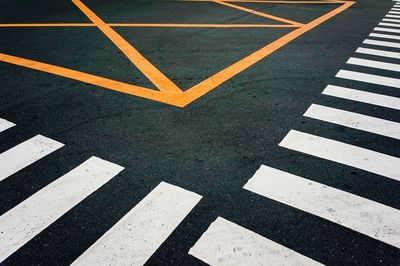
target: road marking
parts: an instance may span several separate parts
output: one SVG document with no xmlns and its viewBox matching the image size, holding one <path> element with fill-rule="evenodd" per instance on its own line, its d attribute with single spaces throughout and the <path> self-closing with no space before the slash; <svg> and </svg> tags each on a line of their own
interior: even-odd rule
<svg viewBox="0 0 400 266">
<path fill-rule="evenodd" d="M 387 13 L 392 14 L 400 14 L 400 12 L 394 11 L 390 11 Z"/>
<path fill-rule="evenodd" d="M 396 27 L 400 27 L 400 24 L 388 23 L 381 22 L 377 25 L 383 26 Z"/>
<path fill-rule="evenodd" d="M 400 23 L 400 19 L 389 19 L 385 18 L 381 21 L 389 22 L 393 22 Z"/>
<path fill-rule="evenodd" d="M 390 10 L 394 11 L 400 11 L 400 8 L 395 8 L 395 7 Z"/>
<path fill-rule="evenodd" d="M 88 196 L 99 188 L 125 168 L 120 166 L 95 157 L 91 157 L 81 165 L 59 178 L 42 189 L 1 216 L 0 217 L 0 226 L 1 230 L 0 239 L 0 263 L 4 260 L 71 209 Z"/>
<path fill-rule="evenodd" d="M 368 74 L 359 72 L 344 70 L 340 70 L 336 75 L 336 77 L 341 78 L 359 81 L 367 83 L 375 84 L 380 85 L 392 87 L 396 88 L 400 88 L 400 79 L 393 78 L 376 75 Z"/>
<path fill-rule="evenodd" d="M 342 87 L 338 86 L 328 85 L 322 93 L 322 94 L 336 97 L 356 101 L 371 104 L 384 107 L 400 110 L 400 98 L 394 97 L 373 93 Z"/>
<path fill-rule="evenodd" d="M 365 67 L 375 68 L 380 69 L 393 71 L 400 72 L 400 65 L 398 64 L 388 63 L 379 61 L 371 60 L 364 59 L 351 57 L 347 62 L 347 64 L 357 65 Z"/>
<path fill-rule="evenodd" d="M 393 35 L 387 34 L 372 33 L 368 35 L 371 37 L 384 38 L 389 39 L 400 40 L 400 36 Z M 400 23 L 400 20 L 399 21 Z"/>
<path fill-rule="evenodd" d="M 382 41 L 367 39 L 362 42 L 365 44 L 366 44 L 382 46 L 396 48 L 400 48 L 400 43 L 392 42 Z"/>
<path fill-rule="evenodd" d="M 400 211 L 391 207 L 323 184 L 266 166 L 262 165 L 252 178 L 248 181 L 244 188 L 255 193 L 288 205 L 320 217 L 393 246 L 400 248 Z"/>
<path fill-rule="evenodd" d="M 264 237 L 254 232 L 240 226 L 221 217 L 218 217 L 203 234 L 193 247 L 189 250 L 189 254 L 212 266 L 231 266 L 254 265 L 304 265 L 323 265 L 315 261 L 283 246 Z"/>
<path fill-rule="evenodd" d="M 339 109 L 324 106 L 315 104 L 312 104 L 303 116 L 315 119 L 356 129 L 385 136 L 396 139 L 400 139 L 400 123 L 360 114 Z"/>
<path fill-rule="evenodd" d="M 35 162 L 49 154 L 64 146 L 63 144 L 41 135 L 38 135 L 4 152 L 0 154 L 0 181 L 1 181 Z"/>
<path fill-rule="evenodd" d="M 356 51 L 356 53 L 359 53 L 373 55 L 377 56 L 393 58 L 398 59 L 400 59 L 400 53 L 396 52 L 392 52 L 388 51 L 375 49 L 365 48 L 358 48 Z"/>
<path fill-rule="evenodd" d="M 15 126 L 15 124 L 11 122 L 4 119 L 0 118 L 0 132 L 2 132 L 14 126 Z"/>
<path fill-rule="evenodd" d="M 189 213 L 201 199 L 200 195 L 194 193 L 172 185 L 162 182 L 97 241 L 76 260 L 72 265 L 143 265 L 168 237 Z"/>
<path fill-rule="evenodd" d="M 394 33 L 400 33 L 400 30 L 396 29 L 387 28 L 379 27 L 375 27 L 374 30 L 375 31 L 391 32 Z"/>
<path fill-rule="evenodd" d="M 400 16 L 398 15 L 387 15 L 384 17 L 395 18 L 400 18 Z"/>
<path fill-rule="evenodd" d="M 96 25 L 99 30 L 102 31 L 105 36 L 109 38 L 114 44 L 151 82 L 158 88 L 163 92 L 172 93 L 180 93 L 183 91 L 179 88 L 167 77 L 152 64 L 137 50 L 108 25 L 99 17 L 91 10 L 79 0 L 71 0 L 80 10 L 92 23 Z"/>
<path fill-rule="evenodd" d="M 360 169 L 396 180 L 400 182 L 400 159 L 392 156 L 373 151 L 363 148 L 345 143 L 293 130 L 292 129 L 280 143 L 279 146 L 328 160 Z"/>
</svg>

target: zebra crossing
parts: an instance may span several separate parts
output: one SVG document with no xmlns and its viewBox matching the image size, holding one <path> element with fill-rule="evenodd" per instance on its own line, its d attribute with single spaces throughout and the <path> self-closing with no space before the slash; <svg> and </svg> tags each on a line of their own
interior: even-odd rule
<svg viewBox="0 0 400 266">
<path fill-rule="evenodd" d="M 285 171 L 262 165 L 243 187 L 245 190 L 282 203 L 365 235 L 400 249 L 400 210 L 377 202 Z M 313 265 L 319 263 L 241 226 L 219 217 L 206 231 L 188 253 L 211 265 Z M 400 181 L 400 158 L 330 139 L 292 129 L 279 144 L 280 147 L 363 170 L 398 181 Z M 316 104 L 312 104 L 304 114 L 306 117 L 398 140 L 400 136 L 400 123 L 362 114 Z M 363 44 L 381 48 L 358 47 L 355 53 L 379 57 L 375 60 L 352 57 L 347 61 L 347 65 L 355 65 L 371 69 L 378 69 L 400 73 L 400 64 L 385 62 L 381 58 L 400 59 L 400 53 L 384 48 L 400 48 L 400 35 L 375 33 L 380 32 L 400 33 L 398 21 L 385 19 L 378 25 L 386 27 L 376 27 L 369 37 L 375 39 L 365 39 Z M 323 91 L 323 95 L 394 109 L 400 111 L 400 98 L 378 93 L 329 84 Z M 400 79 L 391 77 L 342 69 L 337 73 L 336 78 L 371 84 L 384 87 L 400 88 Z M 393 9 L 385 16 L 389 18 L 400 18 L 400 12 Z M 396 2 L 395 7 L 400 7 L 400 2 Z M 392 41 L 383 41 L 378 39 L 389 39 Z"/>
<path fill-rule="evenodd" d="M 107 264 L 120 265 L 143 265 L 199 202 L 202 197 L 197 194 L 167 183 L 162 182 L 76 260 L 72 265 L 103 265 Z M 0 264 L 15 252 L 86 198 L 119 174 L 124 167 L 94 156 L 46 186 L 0 216 Z M 65 145 L 42 135 L 38 135 L 0 154 L 0 181 L 5 179 L 37 161 L 63 147 Z M 0 118 L 0 128 L 2 132 L 16 124 Z"/>
</svg>

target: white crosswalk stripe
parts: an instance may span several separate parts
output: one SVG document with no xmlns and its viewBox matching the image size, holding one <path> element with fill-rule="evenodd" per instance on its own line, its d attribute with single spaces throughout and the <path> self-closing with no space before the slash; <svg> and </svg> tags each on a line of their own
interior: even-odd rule
<svg viewBox="0 0 400 266">
<path fill-rule="evenodd" d="M 301 132 L 292 129 L 279 144 L 279 146 L 335 162 L 357 168 L 396 180 L 400 182 L 400 159 L 396 157 L 384 154 L 363 148 L 338 141 L 325 138 Z"/>
<path fill-rule="evenodd" d="M 357 53 L 366 54 L 377 56 L 392 58 L 396 59 L 400 59 L 400 53 L 396 52 L 392 52 L 383 50 L 376 49 L 364 48 L 361 47 L 356 50 Z"/>
<path fill-rule="evenodd" d="M 400 248 L 400 211 L 396 209 L 332 187 L 282 171 L 266 166 L 262 166 L 247 183 L 244 188 L 255 193 L 299 209 L 343 226 L 398 248 Z"/>
<path fill-rule="evenodd" d="M 368 74 L 354 71 L 342 70 L 340 70 L 336 75 L 336 77 L 346 79 L 364 82 L 379 85 L 392 87 L 396 88 L 400 88 L 400 79 L 388 77 L 377 75 Z"/>
<path fill-rule="evenodd" d="M 367 44 L 381 46 L 395 48 L 400 48 L 400 43 L 384 41 L 375 40 L 367 39 L 362 43 Z"/>
<path fill-rule="evenodd" d="M 376 27 L 375 26 L 374 31 L 389 32 L 396 33 L 400 33 L 400 29 L 385 28 L 383 27 Z"/>
<path fill-rule="evenodd" d="M 223 218 L 218 217 L 190 250 L 189 254 L 197 258 L 210 265 L 227 266 L 258 265 L 311 265 L 323 265 L 315 261 L 283 246 L 249 230 L 227 220 Z"/>
<path fill-rule="evenodd" d="M 14 126 L 15 126 L 15 124 L 11 122 L 4 119 L 0 118 L 0 132 L 4 131 Z"/>
<path fill-rule="evenodd" d="M 369 34 L 370 37 L 381 38 L 389 39 L 400 40 L 400 36 L 393 35 L 389 34 L 384 34 L 373 33 Z M 400 20 L 399 21 L 400 23 Z"/>
<path fill-rule="evenodd" d="M 95 157 L 92 157 L 76 168 L 59 178 L 36 193 L 7 212 L 0 217 L 0 226 L 1 230 L 0 239 L 0 263 L 8 257 L 67 212 L 84 199 L 99 188 L 125 168 Z"/>
<path fill-rule="evenodd" d="M 400 66 L 399 64 L 389 63 L 379 61 L 363 59 L 359 58 L 351 57 L 347 62 L 347 64 L 351 64 L 356 65 L 367 67 L 380 69 L 392 71 L 400 72 Z"/>
<path fill-rule="evenodd" d="M 400 15 L 391 15 L 389 14 L 384 17 L 391 18 L 400 18 Z"/>
<path fill-rule="evenodd" d="M 19 171 L 49 154 L 55 151 L 64 146 L 64 144 L 58 142 L 46 137 L 38 135 L 0 154 L 0 181 Z"/>
<path fill-rule="evenodd" d="M 201 199 L 200 195 L 194 193 L 172 185 L 162 182 L 151 192 L 136 206 L 75 261 L 72 265 L 143 265 L 189 213 Z"/>
<path fill-rule="evenodd" d="M 395 22 L 399 23 L 400 21 L 400 19 L 389 19 L 391 18 L 387 19 L 389 18 L 384 18 L 383 21 L 388 22 Z"/>
<path fill-rule="evenodd" d="M 356 101 L 371 104 L 384 107 L 400 110 L 400 98 L 383 95 L 375 93 L 372 93 L 364 91 L 352 89 L 339 86 L 328 85 L 324 90 L 322 94 L 336 97 Z"/>
<path fill-rule="evenodd" d="M 382 26 L 396 27 L 400 27 L 400 24 L 390 23 L 382 22 L 377 25 Z M 387 17 L 391 17 L 396 18 L 400 17 L 400 16 L 391 15 L 391 16 L 388 15 Z"/>
<path fill-rule="evenodd" d="M 320 120 L 327 122 L 336 124 L 360 130 L 385 136 L 396 139 L 400 139 L 400 123 L 398 123 L 378 118 L 338 109 L 315 104 L 312 104 L 309 108 L 305 113 L 304 116 Z"/>
</svg>

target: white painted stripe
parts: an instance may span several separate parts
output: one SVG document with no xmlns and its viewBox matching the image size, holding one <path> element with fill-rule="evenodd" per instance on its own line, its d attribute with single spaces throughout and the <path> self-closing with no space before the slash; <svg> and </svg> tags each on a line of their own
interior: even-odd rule
<svg viewBox="0 0 400 266">
<path fill-rule="evenodd" d="M 375 49 L 365 48 L 359 48 L 355 51 L 358 53 L 373 55 L 378 56 L 392 58 L 396 59 L 400 59 L 400 53 L 396 52 L 392 52 L 388 51 Z"/>
<path fill-rule="evenodd" d="M 0 235 L 0 263 L 58 219 L 64 214 L 124 169 L 122 167 L 95 157 L 92 157 L 76 168 L 48 185 L 12 209 L 0 216 L 0 227 L 2 232 Z"/>
<path fill-rule="evenodd" d="M 280 146 L 300 152 L 332 161 L 360 169 L 400 181 L 400 159 L 392 156 L 380 153 L 356 146 L 333 140 L 301 132 L 295 130 L 291 130 L 284 139 L 280 142 Z"/>
<path fill-rule="evenodd" d="M 390 11 L 387 13 L 392 14 L 400 14 L 400 12 L 394 11 Z"/>
<path fill-rule="evenodd" d="M 340 70 L 336 75 L 336 77 L 341 78 L 359 81 L 369 83 L 386 86 L 398 88 L 400 88 L 400 79 L 393 78 L 375 75 L 352 71 L 342 70 Z"/>
<path fill-rule="evenodd" d="M 390 19 L 384 18 L 383 21 L 388 22 L 393 22 L 400 23 L 400 19 Z"/>
<path fill-rule="evenodd" d="M 400 24 L 389 23 L 381 22 L 377 25 L 382 26 L 396 27 L 400 27 Z M 387 17 L 389 17 L 388 15 Z M 392 15 L 391 17 L 393 17 Z"/>
<path fill-rule="evenodd" d="M 387 15 L 384 17 L 395 18 L 400 18 L 400 15 Z"/>
<path fill-rule="evenodd" d="M 392 11 L 400 11 L 400 8 L 393 7 L 391 10 Z"/>
<path fill-rule="evenodd" d="M 53 152 L 58 149 L 64 146 L 64 144 L 58 142 L 43 136 L 38 135 L 0 154 L 0 181 L 1 181 L 13 174 L 28 166 L 38 160 Z"/>
<path fill-rule="evenodd" d="M 395 109 L 400 111 L 400 98 L 394 97 L 373 93 L 352 89 L 338 86 L 328 85 L 322 93 L 322 94 L 341 98 L 356 101 L 375 105 Z"/>
<path fill-rule="evenodd" d="M 398 29 L 385 28 L 381 27 L 375 27 L 374 30 L 375 31 L 389 32 L 396 33 L 400 33 L 400 30 Z"/>
<path fill-rule="evenodd" d="M 393 246 L 400 248 L 400 211 L 396 209 L 368 199 L 307 179 L 263 165 L 248 182 L 244 187 L 245 189 L 312 214 L 343 226 Z"/>
<path fill-rule="evenodd" d="M 400 72 L 400 65 L 398 64 L 389 63 L 372 60 L 370 60 L 358 58 L 351 57 L 347 62 L 347 64 L 357 65 L 367 67 L 380 69 L 393 71 Z"/>
<path fill-rule="evenodd" d="M 15 124 L 11 122 L 4 119 L 0 118 L 0 132 L 4 131 L 14 126 L 15 126 Z"/>
<path fill-rule="evenodd" d="M 387 47 L 400 48 L 400 43 L 390 42 L 385 41 L 381 41 L 375 40 L 367 39 L 362 42 L 365 44 L 376 45 L 383 46 Z"/>
<path fill-rule="evenodd" d="M 323 265 L 315 261 L 283 246 L 264 237 L 254 232 L 240 226 L 223 218 L 218 217 L 203 234 L 193 247 L 189 250 L 189 254 L 197 258 L 210 265 L 227 266 L 258 265 L 267 265 L 271 266 L 286 265 Z"/>
<path fill-rule="evenodd" d="M 378 118 L 338 109 L 315 104 L 312 104 L 309 108 L 305 113 L 304 116 L 315 119 L 356 129 L 385 136 L 396 139 L 400 139 L 400 123 L 398 123 Z"/>
<path fill-rule="evenodd" d="M 368 36 L 372 37 L 381 38 L 389 39 L 400 40 L 400 36 L 393 35 L 387 34 L 372 33 Z"/>
<path fill-rule="evenodd" d="M 162 182 L 152 191 L 136 206 L 118 222 L 76 260 L 72 265 L 143 265 L 168 237 L 200 200 L 201 196 L 197 194 L 169 184 Z"/>
</svg>

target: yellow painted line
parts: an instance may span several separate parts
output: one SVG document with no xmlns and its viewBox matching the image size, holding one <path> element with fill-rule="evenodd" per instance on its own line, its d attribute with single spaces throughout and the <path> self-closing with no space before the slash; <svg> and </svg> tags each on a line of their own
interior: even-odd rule
<svg viewBox="0 0 400 266">
<path fill-rule="evenodd" d="M 275 41 L 267 45 L 259 50 L 237 62 L 203 81 L 184 92 L 183 96 L 176 100 L 175 105 L 184 106 L 188 104 L 202 96 L 246 69 L 263 59 L 269 55 L 303 34 L 340 13 L 348 8 L 356 2 L 348 2 L 300 28 L 297 29 L 289 33 Z"/>
<path fill-rule="evenodd" d="M 115 44 L 127 57 L 138 69 L 161 91 L 171 93 L 178 93 L 183 92 L 174 83 L 152 64 L 137 50 L 108 25 L 92 11 L 79 0 L 71 0 L 93 23 Z"/>
<path fill-rule="evenodd" d="M 285 24 L 169 24 L 147 23 L 107 23 L 108 26 L 113 27 L 168 27 L 199 28 L 208 28 L 206 27 L 213 28 L 292 28 L 297 26 Z M 98 27 L 94 24 L 90 23 L 38 23 L 34 24 L 0 24 L 0 27 Z"/>
<path fill-rule="evenodd" d="M 300 26 L 304 25 L 304 24 L 290 20 L 279 17 L 264 13 L 256 11 L 252 9 L 247 8 L 232 4 L 222 1 L 217 0 L 213 0 L 213 2 L 219 4 L 223 5 L 240 10 L 246 12 L 259 16 L 270 19 L 293 25 L 296 26 Z"/>
<path fill-rule="evenodd" d="M 172 99 L 175 97 L 175 94 L 170 94 L 126 83 L 121 82 L 106 78 L 101 77 L 70 69 L 36 61 L 0 53 L 0 61 L 3 62 L 12 64 L 37 70 L 56 75 L 68 78 L 97 86 L 108 89 L 153 100 L 173 105 Z"/>
</svg>

